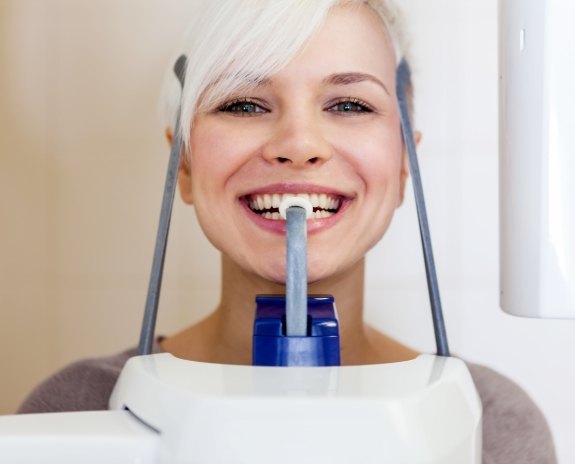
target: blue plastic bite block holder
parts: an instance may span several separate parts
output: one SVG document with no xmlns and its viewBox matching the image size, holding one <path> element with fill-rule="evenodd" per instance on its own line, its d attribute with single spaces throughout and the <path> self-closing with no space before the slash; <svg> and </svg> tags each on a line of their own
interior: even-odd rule
<svg viewBox="0 0 575 464">
<path fill-rule="evenodd" d="M 262 366 L 340 366 L 340 353 L 339 330 L 333 295 L 308 296 L 308 313 L 307 336 L 286 336 L 285 324 L 286 318 L 286 301 L 285 296 L 277 296 L 257 295 L 256 300 L 256 313 L 254 325 L 253 348 L 253 365 Z"/>
</svg>

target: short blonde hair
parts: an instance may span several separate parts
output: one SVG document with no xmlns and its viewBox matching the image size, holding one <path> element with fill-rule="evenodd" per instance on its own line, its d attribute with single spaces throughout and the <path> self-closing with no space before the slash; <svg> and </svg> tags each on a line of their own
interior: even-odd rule
<svg viewBox="0 0 575 464">
<path fill-rule="evenodd" d="M 397 8 L 388 0 L 205 0 L 184 37 L 183 43 L 174 56 L 174 62 L 181 55 L 186 55 L 185 82 L 183 90 L 172 69 L 167 74 L 164 85 L 162 103 L 166 127 L 175 130 L 176 121 L 179 115 L 181 136 L 185 146 L 189 147 L 189 138 L 194 114 L 211 108 L 230 94 L 249 89 L 263 79 L 276 73 L 288 64 L 320 27 L 331 9 L 339 5 L 368 5 L 380 16 L 385 25 L 395 51 L 397 64 L 405 55 L 405 46 Z"/>
</svg>

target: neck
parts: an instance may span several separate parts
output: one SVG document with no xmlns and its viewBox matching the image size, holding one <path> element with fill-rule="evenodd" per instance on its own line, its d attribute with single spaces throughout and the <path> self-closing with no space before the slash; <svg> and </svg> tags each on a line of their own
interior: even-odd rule
<svg viewBox="0 0 575 464">
<path fill-rule="evenodd" d="M 226 257 L 222 256 L 222 278 L 221 301 L 216 310 L 205 320 L 164 341 L 162 345 L 163 349 L 179 357 L 201 361 L 231 364 L 251 364 L 253 327 L 255 304 L 255 295 L 260 294 L 285 294 L 285 286 L 273 283 L 246 272 Z M 360 364 L 398 360 L 398 344 L 367 328 L 363 321 L 364 263 L 363 259 L 346 272 L 309 285 L 308 294 L 329 294 L 335 297 L 340 329 L 341 358 L 343 365 Z M 405 353 L 400 353 L 399 359 L 405 357 Z"/>
</svg>

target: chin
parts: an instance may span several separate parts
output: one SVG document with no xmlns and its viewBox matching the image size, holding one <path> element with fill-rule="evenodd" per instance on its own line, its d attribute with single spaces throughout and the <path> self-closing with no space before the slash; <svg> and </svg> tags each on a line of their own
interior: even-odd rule
<svg viewBox="0 0 575 464">
<path fill-rule="evenodd" d="M 268 265 L 263 268 L 258 269 L 254 269 L 256 275 L 262 279 L 271 283 L 277 285 L 285 286 L 286 276 L 285 263 L 281 263 L 281 265 L 274 265 L 270 266 L 268 262 Z"/>
<path fill-rule="evenodd" d="M 335 279 L 348 272 L 356 269 L 356 264 L 361 261 L 361 257 L 351 263 L 346 260 L 341 262 L 337 260 L 331 259 L 332 257 L 314 253 L 308 256 L 307 273 L 308 285 L 327 283 L 335 278 Z M 278 285 L 285 286 L 286 278 L 285 259 L 279 259 L 277 260 L 269 260 L 253 264 L 250 271 L 260 278 L 273 284 Z M 334 290 L 326 289 L 329 291 L 336 291 Z"/>
<path fill-rule="evenodd" d="M 328 280 L 338 274 L 340 267 L 343 263 L 334 262 L 330 257 L 323 256 L 319 257 L 315 255 L 308 256 L 307 272 L 308 276 L 308 284 L 317 284 Z"/>
<path fill-rule="evenodd" d="M 259 277 L 271 283 L 283 286 L 285 286 L 286 282 L 286 271 L 284 266 L 282 262 L 282 266 L 278 268 L 271 268 L 263 269 L 255 272 Z M 308 284 L 310 285 L 321 281 L 329 278 L 330 274 L 325 272 L 321 272 L 316 269 L 310 269 L 308 266 Z"/>
</svg>

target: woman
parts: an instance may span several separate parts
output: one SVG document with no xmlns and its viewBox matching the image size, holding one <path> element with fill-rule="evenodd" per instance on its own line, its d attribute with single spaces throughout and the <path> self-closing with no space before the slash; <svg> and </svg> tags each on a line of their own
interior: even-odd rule
<svg viewBox="0 0 575 464">
<path fill-rule="evenodd" d="M 167 136 L 171 143 L 181 101 L 180 117 L 185 148 L 179 172 L 180 195 L 186 203 L 193 205 L 205 235 L 222 254 L 222 288 L 219 306 L 207 319 L 159 342 L 154 348 L 187 360 L 250 365 L 254 295 L 284 293 L 285 271 L 285 223 L 275 211 L 283 195 L 307 195 L 317 212 L 308 222 L 308 267 L 309 293 L 332 293 L 337 301 L 340 328 L 342 365 L 397 362 L 414 358 L 418 353 L 363 323 L 364 262 L 366 253 L 381 239 L 403 197 L 408 171 L 395 92 L 395 69 L 404 52 L 396 14 L 385 1 L 292 0 L 240 2 L 210 0 L 192 26 L 182 51 L 188 58 L 185 88 L 180 93 L 178 80 L 172 75 L 166 84 Z M 484 405 L 484 463 L 555 463 L 553 445 L 544 419 L 525 393 L 506 379 L 484 367 L 469 366 Z M 21 408 L 22 412 L 106 408 L 109 395 L 123 364 L 134 350 L 110 358 L 82 361 L 62 371 L 39 387 Z"/>
</svg>

